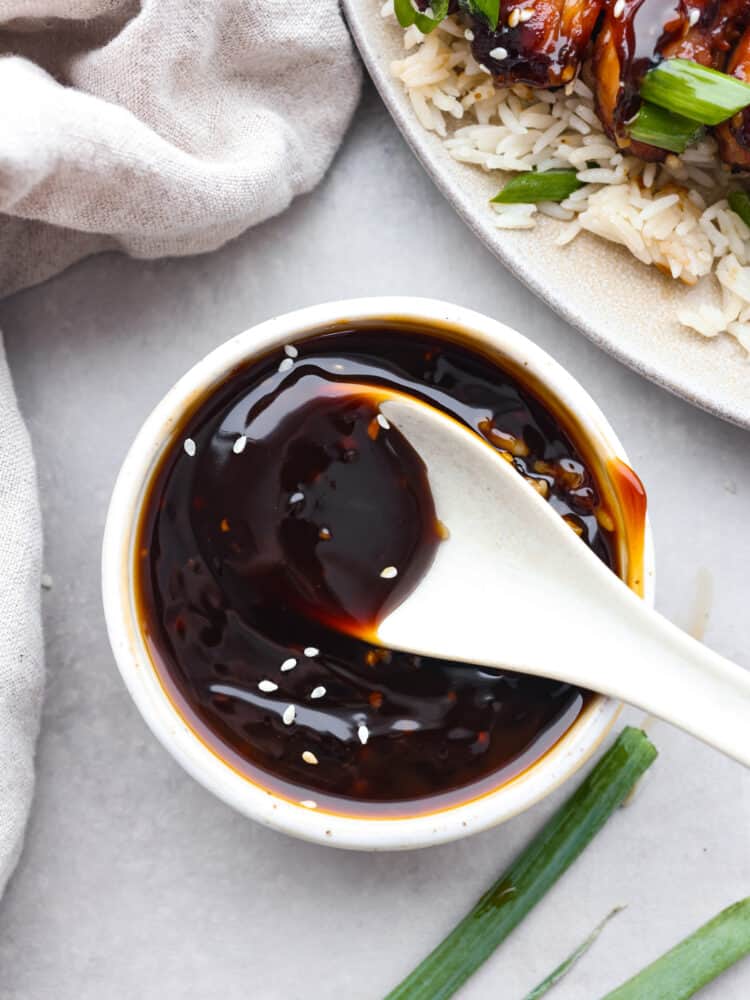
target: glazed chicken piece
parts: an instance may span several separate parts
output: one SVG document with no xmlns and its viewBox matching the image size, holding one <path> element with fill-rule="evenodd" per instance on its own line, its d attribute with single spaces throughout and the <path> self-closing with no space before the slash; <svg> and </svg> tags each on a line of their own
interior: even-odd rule
<svg viewBox="0 0 750 1000">
<path fill-rule="evenodd" d="M 556 87 L 569 82 L 576 74 L 595 27 L 604 0 L 502 0 L 497 30 L 492 30 L 485 21 L 477 17 L 470 19 L 473 34 L 472 51 L 478 62 L 486 67 L 500 84 L 524 83 L 536 87 Z"/>
<path fill-rule="evenodd" d="M 723 123 L 714 130 L 719 145 L 720 157 L 727 163 L 738 169 L 750 169 L 750 108 L 746 108 L 739 112 L 728 122 Z M 745 31 L 730 57 L 724 71 L 746 82 L 750 82 L 750 28 Z"/>
<path fill-rule="evenodd" d="M 728 54 L 750 18 L 750 0 L 657 0 L 624 0 L 605 0 L 603 22 L 595 44 L 593 63 L 598 114 L 607 132 L 621 147 L 646 160 L 663 160 L 667 151 L 628 139 L 626 126 L 640 107 L 639 91 L 644 75 L 665 58 L 684 58 L 718 69 L 724 69 Z"/>
<path fill-rule="evenodd" d="M 631 142 L 627 135 L 626 125 L 637 112 L 640 105 L 639 91 L 644 75 L 661 61 L 663 50 L 678 47 L 691 33 L 691 17 L 684 0 L 626 0 L 621 10 L 621 0 L 606 0 L 601 28 L 596 40 L 592 65 L 595 81 L 596 110 L 607 134 L 620 146 L 647 160 L 659 160 L 665 157 L 665 151 L 642 143 Z M 701 17 L 716 0 L 703 0 L 697 6 Z"/>
<path fill-rule="evenodd" d="M 688 6 L 691 12 L 698 10 L 698 14 L 693 13 L 689 20 L 693 22 L 684 38 L 666 44 L 660 53 L 662 58 L 680 58 L 689 60 L 724 71 L 728 55 L 750 19 L 750 0 L 711 0 L 707 2 L 696 3 L 691 0 Z"/>
</svg>

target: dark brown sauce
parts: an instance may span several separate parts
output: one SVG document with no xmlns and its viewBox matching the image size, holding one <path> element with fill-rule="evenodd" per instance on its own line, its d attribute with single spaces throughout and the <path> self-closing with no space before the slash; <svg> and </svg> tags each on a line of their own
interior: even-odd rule
<svg viewBox="0 0 750 1000">
<path fill-rule="evenodd" d="M 191 414 L 152 478 L 139 528 L 137 579 L 142 627 L 162 683 L 187 722 L 213 750 L 252 781 L 294 801 L 313 801 L 319 808 L 356 815 L 419 814 L 475 798 L 516 775 L 544 754 L 580 715 L 587 695 L 569 685 L 383 650 L 349 634 L 349 628 L 371 625 L 405 597 L 430 565 L 441 535 L 422 461 L 397 429 L 378 422 L 377 386 L 404 391 L 449 413 L 496 445 L 608 566 L 617 569 L 616 534 L 600 500 L 601 490 L 568 434 L 537 396 L 481 354 L 429 332 L 364 329 L 322 335 L 303 341 L 291 366 L 280 350 L 237 371 Z M 502 641 L 502 595 L 498 595 L 498 643 Z"/>
<path fill-rule="evenodd" d="M 198 543 L 202 560 L 220 578 L 221 600 L 244 620 L 251 620 L 264 608 L 270 616 L 277 610 L 341 631 L 374 632 L 379 621 L 406 597 L 430 565 L 440 536 L 424 463 L 405 438 L 380 415 L 376 395 L 300 363 L 283 380 L 283 388 L 256 401 L 246 394 L 232 413 L 226 415 L 219 434 L 199 449 L 191 463 L 193 490 L 189 529 Z M 387 570 L 398 567 L 393 579 Z"/>
<path fill-rule="evenodd" d="M 635 471 L 619 458 L 610 458 L 607 463 L 607 471 L 610 479 L 615 485 L 624 524 L 624 532 L 628 539 L 628 543 L 633 552 L 642 554 L 644 549 L 647 508 L 647 495 L 644 485 Z M 627 579 L 628 584 L 642 596 L 643 590 L 641 558 L 638 566 L 634 565 Z"/>
</svg>

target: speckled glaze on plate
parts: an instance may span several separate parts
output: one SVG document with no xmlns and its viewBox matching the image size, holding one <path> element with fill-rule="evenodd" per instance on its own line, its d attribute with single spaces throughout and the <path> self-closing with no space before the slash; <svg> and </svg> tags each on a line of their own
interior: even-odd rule
<svg viewBox="0 0 750 1000">
<path fill-rule="evenodd" d="M 566 247 L 554 246 L 560 223 L 544 217 L 534 230 L 511 231 L 495 229 L 487 200 L 498 191 L 498 176 L 452 160 L 437 136 L 426 131 L 417 120 L 400 82 L 390 77 L 390 62 L 402 56 L 400 28 L 380 15 L 381 0 L 341 0 L 347 20 L 371 76 L 395 122 L 435 183 L 466 223 L 511 272 L 593 342 L 641 374 L 693 404 L 729 421 L 750 429 L 750 356 L 727 334 L 710 341 L 680 326 L 675 314 L 686 287 L 662 276 L 656 269 L 645 267 L 621 248 L 584 233 Z"/>
</svg>

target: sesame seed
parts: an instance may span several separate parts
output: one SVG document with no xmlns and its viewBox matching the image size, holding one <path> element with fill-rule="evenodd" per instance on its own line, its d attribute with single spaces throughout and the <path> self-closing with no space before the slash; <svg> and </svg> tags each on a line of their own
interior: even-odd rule
<svg viewBox="0 0 750 1000">
<path fill-rule="evenodd" d="M 297 664 L 297 660 L 294 658 L 288 658 L 281 664 L 280 668 L 281 672 L 287 672 L 295 668 Z"/>
<path fill-rule="evenodd" d="M 296 358 L 299 353 L 298 349 L 293 345 L 288 344 L 284 346 L 284 351 L 287 356 L 291 358 Z"/>
<path fill-rule="evenodd" d="M 300 800 L 300 805 L 304 807 L 309 809 L 313 809 L 317 808 L 317 803 L 313 800 Z"/>
<path fill-rule="evenodd" d="M 501 46 L 499 46 L 489 51 L 489 56 L 494 59 L 500 61 L 506 59 L 508 55 L 508 50 Z"/>
<path fill-rule="evenodd" d="M 616 0 L 613 10 L 613 15 L 615 18 L 619 18 L 623 15 L 625 8 L 625 0 Z"/>
<path fill-rule="evenodd" d="M 318 759 L 315 754 L 308 750 L 304 750 L 302 754 L 302 758 L 305 763 L 313 765 L 318 765 Z"/>
<path fill-rule="evenodd" d="M 394 566 L 386 566 L 380 573 L 380 577 L 384 579 L 391 579 L 395 578 L 398 574 L 398 569 Z"/>
<path fill-rule="evenodd" d="M 516 7 L 510 14 L 508 18 L 508 26 L 512 28 L 516 27 L 520 20 L 520 10 Z"/>
<path fill-rule="evenodd" d="M 185 453 L 190 457 L 195 456 L 196 452 L 196 445 L 195 441 L 191 438 L 186 438 L 183 445 Z"/>
<path fill-rule="evenodd" d="M 482 64 L 479 64 L 479 70 L 491 76 L 491 72 L 486 65 Z"/>
<path fill-rule="evenodd" d="M 691 10 L 689 17 L 689 26 L 694 26 L 699 21 L 700 17 L 700 11 L 696 8 Z"/>
<path fill-rule="evenodd" d="M 318 699 L 323 697 L 326 693 L 326 688 L 321 685 L 315 687 L 311 693 L 310 697 L 313 699 Z"/>
<path fill-rule="evenodd" d="M 381 428 L 386 430 L 390 429 L 390 425 L 386 417 L 380 412 L 377 416 L 377 421 Z"/>
<path fill-rule="evenodd" d="M 265 679 L 258 683 L 258 687 L 262 692 L 267 693 L 271 693 L 278 690 L 278 685 L 272 681 Z"/>
<path fill-rule="evenodd" d="M 305 656 L 311 658 L 315 657 L 319 655 L 319 649 L 313 646 L 305 647 L 303 651 Z"/>
<path fill-rule="evenodd" d="M 473 31 L 470 29 L 466 29 L 464 32 L 464 36 L 466 40 L 470 42 L 474 40 L 475 36 Z"/>
<path fill-rule="evenodd" d="M 241 454 L 245 449 L 247 442 L 247 437 L 244 435 L 239 435 L 233 444 L 232 449 L 235 454 Z"/>
<path fill-rule="evenodd" d="M 285 357 L 280 363 L 277 370 L 281 373 L 289 371 L 293 366 L 294 363 L 292 357 Z"/>
<path fill-rule="evenodd" d="M 429 6 L 425 8 L 424 13 L 425 16 L 433 21 L 435 18 L 433 9 Z"/>
<path fill-rule="evenodd" d="M 296 714 L 296 710 L 294 705 L 290 703 L 284 711 L 282 716 L 282 720 L 285 725 L 290 725 L 294 722 Z"/>
<path fill-rule="evenodd" d="M 369 737 L 369 731 L 367 725 L 360 725 L 357 731 L 358 737 L 362 745 L 366 745 Z"/>
<path fill-rule="evenodd" d="M 304 500 L 305 498 L 304 493 L 299 491 L 292 494 L 289 499 L 289 504 L 295 504 Z"/>
<path fill-rule="evenodd" d="M 416 720 L 406 719 L 399 719 L 392 723 L 391 729 L 395 731 L 406 732 L 413 732 L 419 730 L 419 725 Z"/>
<path fill-rule="evenodd" d="M 528 21 L 532 18 L 534 13 L 533 9 L 529 8 L 524 8 L 520 13 L 520 20 L 523 24 Z"/>
</svg>

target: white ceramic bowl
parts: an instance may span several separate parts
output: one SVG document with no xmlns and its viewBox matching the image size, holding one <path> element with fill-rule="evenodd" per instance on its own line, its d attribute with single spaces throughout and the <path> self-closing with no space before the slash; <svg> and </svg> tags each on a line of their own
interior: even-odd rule
<svg viewBox="0 0 750 1000">
<path fill-rule="evenodd" d="M 442 843 L 486 829 L 528 808 L 566 780 L 589 758 L 607 734 L 621 706 L 601 696 L 593 697 L 577 721 L 549 752 L 520 775 L 476 799 L 431 814 L 389 818 L 364 818 L 311 809 L 276 795 L 237 772 L 202 741 L 181 716 L 160 683 L 139 629 L 134 592 L 134 545 L 140 509 L 152 473 L 181 424 L 186 411 L 215 390 L 236 366 L 281 346 L 321 332 L 366 323 L 433 328 L 458 337 L 518 373 L 525 384 L 540 387 L 559 420 L 581 428 L 573 434 L 585 460 L 603 470 L 608 458 L 627 459 L 621 445 L 597 405 L 569 373 L 531 342 L 503 324 L 475 312 L 436 300 L 388 297 L 359 299 L 315 306 L 266 321 L 223 344 L 198 363 L 168 392 L 142 426 L 123 464 L 113 492 L 104 535 L 102 564 L 104 609 L 111 644 L 121 674 L 144 719 L 161 742 L 194 778 L 241 813 L 277 830 L 323 844 L 356 849 L 382 850 L 407 849 Z M 646 525 L 642 579 L 645 599 L 653 601 L 653 555 L 650 533 Z"/>
</svg>

